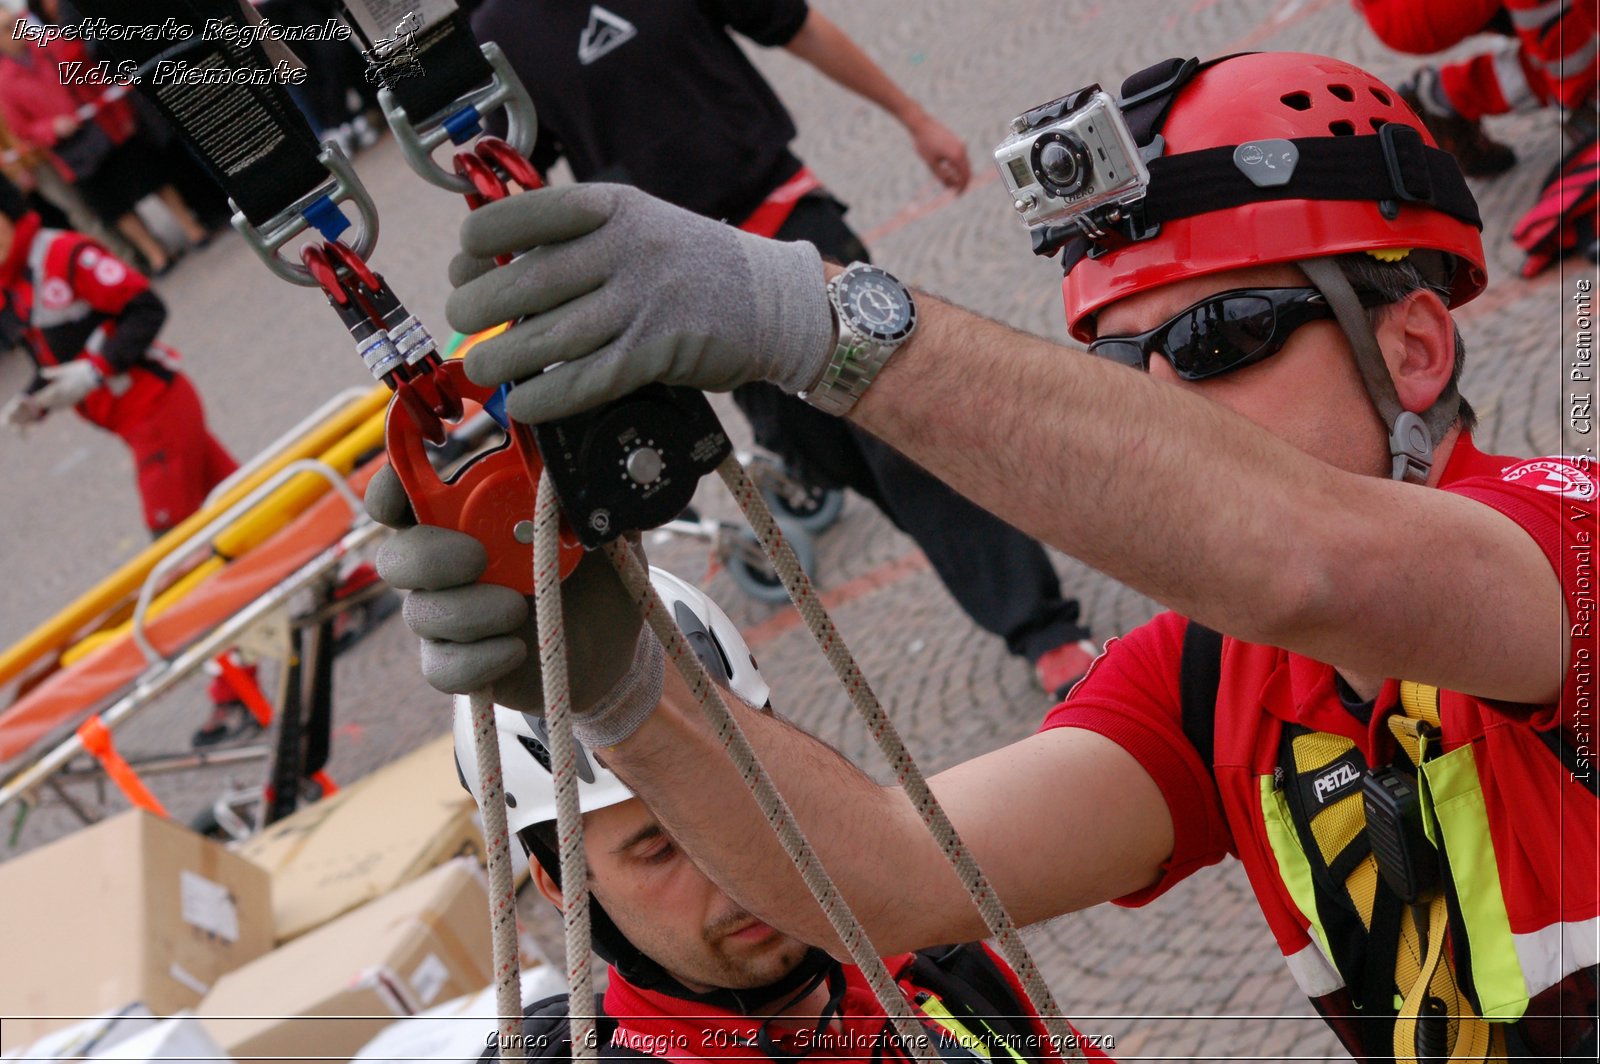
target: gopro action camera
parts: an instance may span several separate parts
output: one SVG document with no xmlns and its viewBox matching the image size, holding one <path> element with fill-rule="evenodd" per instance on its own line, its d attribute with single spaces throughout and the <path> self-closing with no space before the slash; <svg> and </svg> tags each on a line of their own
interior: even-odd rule
<svg viewBox="0 0 1600 1064">
<path fill-rule="evenodd" d="M 995 149 L 994 157 L 1018 213 L 1034 235 L 1036 250 L 1052 254 L 1059 243 L 1045 251 L 1040 246 L 1043 231 L 1078 230 L 1091 237 L 1103 229 L 1102 222 L 1119 220 L 1121 207 L 1144 198 L 1150 175 L 1116 99 L 1095 84 L 1023 113 L 1011 121 L 1012 134 Z"/>
</svg>

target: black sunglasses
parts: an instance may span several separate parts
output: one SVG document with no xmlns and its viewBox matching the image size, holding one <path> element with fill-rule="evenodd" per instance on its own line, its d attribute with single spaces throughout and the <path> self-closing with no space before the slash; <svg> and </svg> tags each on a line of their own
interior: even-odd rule
<svg viewBox="0 0 1600 1064">
<path fill-rule="evenodd" d="M 1088 345 L 1089 353 L 1147 372 L 1152 354 L 1165 357 L 1181 380 L 1193 381 L 1211 378 L 1261 361 L 1281 351 L 1294 331 L 1306 324 L 1336 317 L 1323 294 L 1313 287 L 1291 288 L 1240 289 L 1217 293 L 1186 308 L 1162 324 L 1142 334 L 1099 338 Z M 1359 294 L 1362 307 L 1378 306 L 1385 301 L 1371 292 Z"/>
</svg>

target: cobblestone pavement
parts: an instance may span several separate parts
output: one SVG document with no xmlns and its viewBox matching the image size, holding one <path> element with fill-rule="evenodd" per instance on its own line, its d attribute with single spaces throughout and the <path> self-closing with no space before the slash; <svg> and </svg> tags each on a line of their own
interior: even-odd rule
<svg viewBox="0 0 1600 1064">
<path fill-rule="evenodd" d="M 910 282 L 1037 334 L 1063 339 L 1057 266 L 1033 259 L 987 158 L 1011 114 L 1093 79 L 1115 86 L 1126 73 L 1169 55 L 1291 48 L 1345 56 L 1396 82 L 1413 64 L 1372 40 L 1344 0 L 1011 0 L 817 0 L 911 92 L 966 139 L 976 164 L 974 187 L 959 199 L 941 195 L 892 121 L 780 52 L 757 56 L 798 118 L 800 153 L 845 202 L 878 259 Z M 1120 1059 L 1319 1058 L 1342 1055 L 1285 973 L 1236 862 L 1198 875 L 1143 911 L 1103 907 L 1030 930 L 1029 938 L 1067 1013 L 1088 1030 L 1113 1035 Z M 1024 664 L 965 620 L 909 541 L 853 496 L 840 523 L 820 540 L 820 575 L 844 632 L 921 762 L 934 770 L 1028 734 L 1049 705 Z M 160 289 L 172 308 L 166 338 L 185 353 L 219 435 L 240 454 L 254 453 L 336 389 L 364 382 L 340 327 L 314 294 L 274 281 L 236 238 L 194 254 Z M 14 641 L 143 545 L 127 461 L 116 442 L 57 417 L 26 438 L 1 440 L 7 468 L 0 536 L 7 545 L 0 644 Z M 1459 316 L 1472 356 L 1464 388 L 1483 416 L 1482 445 L 1519 454 L 1549 453 L 1559 446 L 1561 310 L 1572 276 L 1516 280 L 1519 258 L 1506 233 L 1562 150 L 1553 115 L 1499 119 L 1492 127 L 1525 161 L 1506 177 L 1478 185 L 1495 288 Z M 418 679 L 413 640 L 392 622 L 338 661 L 334 778 L 350 781 L 447 728 L 445 703 Z M 462 206 L 411 177 L 390 140 L 358 160 L 385 219 L 376 261 L 410 305 L 442 334 L 445 274 Z M 719 571 L 705 585 L 750 631 L 780 707 L 880 776 L 884 769 L 791 612 L 745 599 Z M 1098 637 L 1121 632 L 1152 614 L 1149 601 L 1061 556 L 1064 584 L 1079 596 Z M 190 682 L 129 728 L 120 742 L 129 751 L 182 748 L 204 712 L 198 682 Z M 211 770 L 155 779 L 155 790 L 181 816 L 191 815 L 229 782 L 250 783 L 250 773 Z M 23 850 L 71 829 L 75 821 L 50 796 L 22 827 L 15 846 Z M 652 547 L 653 559 L 693 579 L 708 575 L 704 546 L 677 539 Z M 0 395 L 25 379 L 20 358 L 0 363 Z M 719 485 L 701 488 L 707 512 L 731 512 Z"/>
</svg>

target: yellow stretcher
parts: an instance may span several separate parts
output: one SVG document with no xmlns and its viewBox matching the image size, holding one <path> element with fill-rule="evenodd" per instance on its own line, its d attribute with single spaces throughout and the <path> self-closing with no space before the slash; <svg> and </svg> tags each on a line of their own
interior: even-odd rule
<svg viewBox="0 0 1600 1064">
<path fill-rule="evenodd" d="M 241 640 L 267 629 L 288 639 L 291 626 L 284 624 L 290 599 L 309 588 L 331 590 L 342 564 L 387 532 L 364 515 L 359 500 L 368 479 L 382 465 L 383 425 L 390 392 L 382 386 L 337 395 L 212 493 L 203 508 L 0 655 L 0 685 L 23 678 L 0 713 L 0 766 L 11 766 L 0 780 L 0 809 L 18 801 L 33 806 L 47 783 L 66 799 L 54 777 L 88 753 L 134 804 L 159 805 L 114 748 L 110 733 L 121 723 Z M 160 759 L 173 769 L 214 760 L 206 754 Z M 326 606 L 311 623 L 320 624 L 333 615 Z M 218 760 L 241 760 L 243 753 L 228 750 Z M 260 719 L 269 705 L 252 706 Z M 285 662 L 296 655 L 285 646 Z M 263 746 L 253 756 L 268 756 Z"/>
</svg>

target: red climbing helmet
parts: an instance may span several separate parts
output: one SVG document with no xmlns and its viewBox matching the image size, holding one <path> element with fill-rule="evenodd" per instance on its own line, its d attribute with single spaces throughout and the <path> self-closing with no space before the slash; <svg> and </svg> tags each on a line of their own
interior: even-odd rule
<svg viewBox="0 0 1600 1064">
<path fill-rule="evenodd" d="M 1068 329 L 1080 341 L 1094 338 L 1094 313 L 1115 300 L 1180 279 L 1267 263 L 1291 262 L 1358 251 L 1379 252 L 1425 248 L 1451 255 L 1451 305 L 1457 307 L 1482 291 L 1487 281 L 1476 206 L 1451 157 L 1438 149 L 1420 121 L 1394 91 L 1367 72 L 1337 59 L 1300 53 L 1253 53 L 1200 64 L 1175 59 L 1134 75 L 1123 86 L 1121 110 L 1140 146 L 1165 138 L 1161 152 L 1146 148 L 1150 181 L 1144 202 L 1114 217 L 1130 223 L 1097 239 L 1066 240 L 1063 290 Z M 1267 185 L 1239 161 L 1277 150 L 1284 160 L 1291 141 L 1290 180 Z"/>
</svg>

